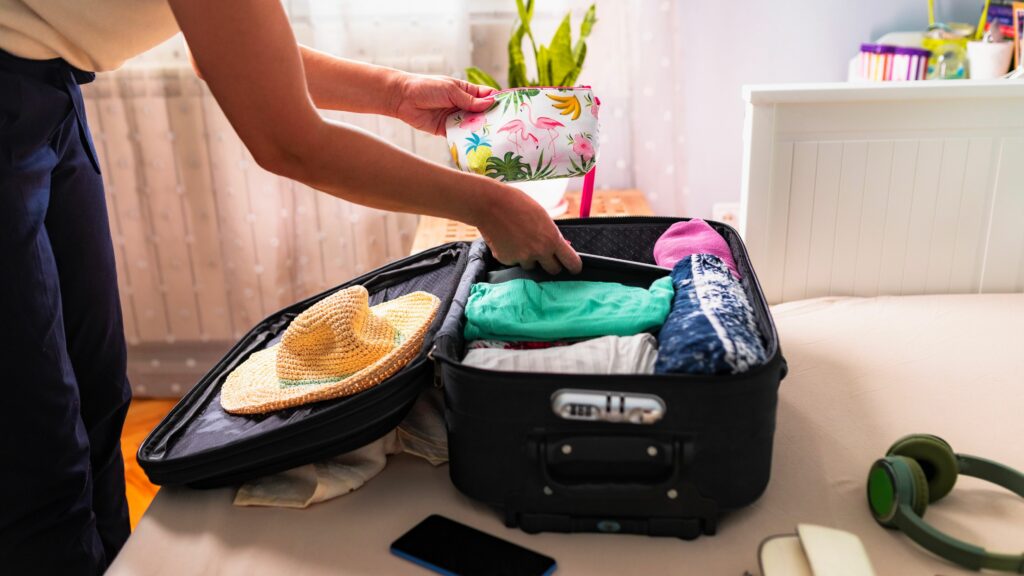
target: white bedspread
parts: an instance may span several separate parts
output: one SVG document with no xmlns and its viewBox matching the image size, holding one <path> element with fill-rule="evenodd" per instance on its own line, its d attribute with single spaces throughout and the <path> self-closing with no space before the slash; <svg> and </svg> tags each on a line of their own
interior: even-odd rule
<svg viewBox="0 0 1024 576">
<path fill-rule="evenodd" d="M 196 574 L 251 575 L 426 574 L 425 570 L 388 554 L 389 543 L 431 512 L 443 514 L 556 558 L 560 574 L 676 574 L 741 576 L 746 571 L 758 575 L 756 553 L 759 542 L 769 535 L 793 531 L 800 521 L 849 529 L 861 537 L 879 575 L 970 574 L 921 550 L 900 533 L 882 529 L 870 518 L 865 497 L 865 478 L 870 465 L 900 435 L 924 431 L 944 437 L 955 449 L 1024 468 L 1024 294 L 819 299 L 779 305 L 773 309 L 790 372 L 781 385 L 771 483 L 759 501 L 722 519 L 718 535 L 687 542 L 675 539 L 593 534 L 528 534 L 504 527 L 497 513 L 460 495 L 448 481 L 447 470 L 404 456 L 394 457 L 381 475 L 353 494 L 305 510 L 233 508 L 233 490 L 162 489 L 108 574 Z M 983 482 L 963 477 L 951 495 L 928 508 L 927 518 L 941 530 L 998 552 L 1024 552 L 1024 500 Z"/>
</svg>

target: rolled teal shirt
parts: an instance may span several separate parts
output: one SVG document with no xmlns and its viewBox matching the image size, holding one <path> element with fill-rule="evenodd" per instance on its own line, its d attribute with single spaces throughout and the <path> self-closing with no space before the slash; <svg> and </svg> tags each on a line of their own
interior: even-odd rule
<svg viewBox="0 0 1024 576">
<path fill-rule="evenodd" d="M 464 333 L 468 340 L 485 339 L 512 341 L 548 341 L 570 338 L 586 338 L 610 335 L 627 336 L 658 328 L 663 324 L 669 312 L 674 293 L 671 277 L 667 276 L 652 283 L 648 289 L 626 286 L 617 283 L 573 281 L 539 283 L 533 280 L 517 279 L 497 284 L 479 283 L 472 286 L 466 309 L 467 322 Z"/>
</svg>

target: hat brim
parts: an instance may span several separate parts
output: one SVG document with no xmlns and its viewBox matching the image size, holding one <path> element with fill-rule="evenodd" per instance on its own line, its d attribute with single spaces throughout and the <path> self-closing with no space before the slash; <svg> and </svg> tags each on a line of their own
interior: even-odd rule
<svg viewBox="0 0 1024 576">
<path fill-rule="evenodd" d="M 416 292 L 370 307 L 370 312 L 384 319 L 394 327 L 401 336 L 401 341 L 390 351 L 376 361 L 357 371 L 333 381 L 304 384 L 282 384 L 277 375 L 276 361 L 279 344 L 254 353 L 228 376 L 221 389 L 220 403 L 226 412 L 237 414 L 258 414 L 352 395 L 376 385 L 396 373 L 418 354 L 428 329 L 439 307 L 439 298 L 424 292 Z"/>
</svg>

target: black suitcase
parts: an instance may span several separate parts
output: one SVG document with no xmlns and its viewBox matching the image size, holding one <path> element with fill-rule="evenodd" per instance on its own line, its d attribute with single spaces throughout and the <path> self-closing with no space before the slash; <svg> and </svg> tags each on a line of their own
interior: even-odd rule
<svg viewBox="0 0 1024 576">
<path fill-rule="evenodd" d="M 460 492 L 504 511 L 506 524 L 528 531 L 602 531 L 674 536 L 688 539 L 713 532 L 721 512 L 750 504 L 763 492 L 769 479 L 778 385 L 787 372 L 769 310 L 739 235 L 728 225 L 710 222 L 729 243 L 770 357 L 765 365 L 735 376 L 637 375 L 595 376 L 496 372 L 461 366 L 463 313 L 470 286 L 500 267 L 482 242 L 456 242 L 433 248 L 392 263 L 272 315 L 252 329 L 178 404 L 141 444 L 138 461 L 154 484 L 186 484 L 197 488 L 223 486 L 287 469 L 364 446 L 397 426 L 425 386 L 444 386 L 451 479 Z M 420 289 L 437 295 L 443 302 L 418 358 L 385 382 L 352 396 L 255 416 L 232 415 L 221 410 L 218 391 L 226 376 L 252 353 L 274 342 L 298 313 L 334 291 L 358 283 L 369 289 L 371 305 Z M 622 217 L 558 221 L 559 228 L 577 251 L 636 263 L 585 259 L 584 278 L 644 286 L 666 272 L 652 268 L 654 241 L 678 218 Z"/>
</svg>

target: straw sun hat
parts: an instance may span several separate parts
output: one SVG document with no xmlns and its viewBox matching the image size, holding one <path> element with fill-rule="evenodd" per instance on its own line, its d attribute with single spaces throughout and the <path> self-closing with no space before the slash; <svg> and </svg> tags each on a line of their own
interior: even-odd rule
<svg viewBox="0 0 1024 576">
<path fill-rule="evenodd" d="M 419 352 L 427 330 L 439 307 L 439 298 L 424 292 L 415 292 L 369 308 L 367 290 L 361 286 L 352 286 L 323 299 L 297 316 L 287 328 L 280 343 L 253 354 L 229 375 L 221 391 L 221 405 L 228 413 L 255 414 L 351 395 L 375 385 L 397 372 Z"/>
</svg>

